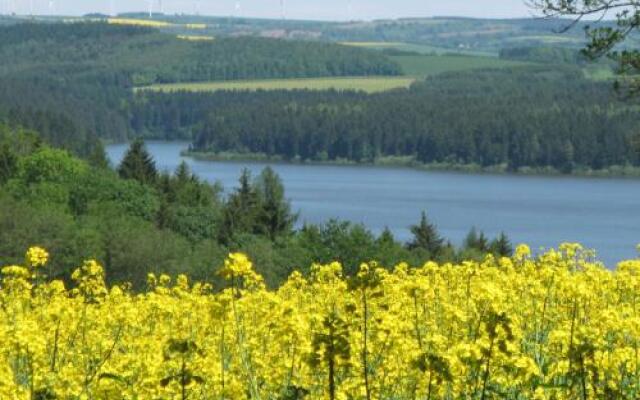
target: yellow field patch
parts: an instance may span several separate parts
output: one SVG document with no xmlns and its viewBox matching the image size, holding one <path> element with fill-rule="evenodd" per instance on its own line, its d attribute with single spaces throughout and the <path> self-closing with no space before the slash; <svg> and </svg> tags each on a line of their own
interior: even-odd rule
<svg viewBox="0 0 640 400">
<path fill-rule="evenodd" d="M 107 21 L 109 24 L 126 25 L 144 26 L 151 27 L 168 27 L 173 26 L 173 24 L 163 21 L 148 20 L 142 19 L 120 18 L 108 18 Z"/>
<path fill-rule="evenodd" d="M 191 23 L 193 24 L 185 24 L 186 28 L 191 29 L 206 29 L 207 27 L 207 25 L 205 24 L 195 24 Z"/>
</svg>

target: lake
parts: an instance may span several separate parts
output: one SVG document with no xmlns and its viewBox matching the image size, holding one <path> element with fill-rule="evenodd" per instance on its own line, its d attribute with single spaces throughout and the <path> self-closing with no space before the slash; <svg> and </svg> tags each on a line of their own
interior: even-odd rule
<svg viewBox="0 0 640 400">
<path fill-rule="evenodd" d="M 534 249 L 554 247 L 563 242 L 578 242 L 597 250 L 599 258 L 610 266 L 623 259 L 634 258 L 637 254 L 635 247 L 640 241 L 640 180 L 567 177 L 523 176 L 429 172 L 405 168 L 357 166 L 303 165 L 271 163 L 198 161 L 180 156 L 180 151 L 189 145 L 182 142 L 147 142 L 148 148 L 156 160 L 158 169 L 173 171 L 184 159 L 198 176 L 211 182 L 220 181 L 228 192 L 236 186 L 242 169 L 247 167 L 255 176 L 268 164 L 281 176 L 294 210 L 300 211 L 300 222 L 320 223 L 335 218 L 364 224 L 376 234 L 388 226 L 399 240 L 408 240 L 411 236 L 408 227 L 419 221 L 421 211 L 425 210 L 432 221 L 436 223 L 441 234 L 456 244 L 460 244 L 472 226 L 493 237 L 504 231 L 514 243 L 527 243 Z M 107 153 L 114 164 L 119 163 L 128 146 L 124 143 L 107 146 Z"/>
</svg>

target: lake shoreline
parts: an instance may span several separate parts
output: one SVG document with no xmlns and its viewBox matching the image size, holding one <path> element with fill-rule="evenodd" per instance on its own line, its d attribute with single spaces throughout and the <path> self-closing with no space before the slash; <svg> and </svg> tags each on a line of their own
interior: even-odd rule
<svg viewBox="0 0 640 400">
<path fill-rule="evenodd" d="M 442 236 L 457 244 L 462 243 L 472 225 L 493 238 L 504 231 L 515 243 L 529 243 L 532 249 L 553 248 L 566 241 L 583 243 L 586 248 L 596 249 L 601 260 L 612 267 L 621 260 L 635 258 L 640 223 L 635 199 L 640 198 L 640 186 L 636 180 L 608 178 L 579 178 L 568 175 L 541 176 L 489 173 L 475 174 L 450 171 L 426 171 L 405 165 L 398 166 L 386 165 L 368 166 L 351 163 L 340 165 L 289 163 L 279 159 L 267 162 L 254 159 L 247 161 L 246 155 L 225 162 L 201 161 L 186 156 L 190 141 L 147 141 L 147 147 L 159 171 L 173 172 L 183 162 L 188 163 L 192 172 L 202 180 L 213 183 L 219 182 L 229 192 L 238 187 L 238 178 L 246 167 L 255 178 L 268 165 L 281 177 L 293 209 L 300 212 L 301 223 L 320 224 L 333 219 L 364 225 L 377 235 L 389 228 L 398 241 L 408 241 L 412 237 L 409 227 L 417 222 L 422 211 L 426 211 Z M 108 145 L 106 151 L 113 165 L 117 165 L 127 152 L 128 144 Z"/>
<path fill-rule="evenodd" d="M 403 168 L 423 171 L 444 172 L 467 174 L 498 175 L 520 177 L 536 176 L 549 177 L 560 177 L 603 179 L 625 179 L 634 180 L 640 178 L 640 167 L 626 166 L 612 166 L 604 170 L 595 170 L 578 168 L 570 173 L 564 173 L 551 167 L 539 168 L 522 167 L 516 171 L 509 170 L 505 164 L 485 167 L 475 164 L 437 163 L 426 164 L 417 161 L 411 156 L 399 157 L 384 157 L 372 162 L 358 162 L 344 159 L 334 160 L 287 160 L 279 156 L 270 156 L 259 153 L 245 153 L 223 152 L 219 153 L 184 150 L 179 155 L 199 161 L 240 162 L 263 162 L 292 165 L 331 166 L 374 167 Z"/>
</svg>

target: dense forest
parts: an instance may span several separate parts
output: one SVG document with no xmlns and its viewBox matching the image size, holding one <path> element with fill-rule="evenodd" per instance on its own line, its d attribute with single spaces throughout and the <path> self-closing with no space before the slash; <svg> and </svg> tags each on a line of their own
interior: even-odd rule
<svg viewBox="0 0 640 400">
<path fill-rule="evenodd" d="M 46 146 L 35 131 L 0 123 L 0 251 L 4 262 L 20 262 L 25 247 L 37 243 L 49 249 L 54 255 L 51 266 L 55 277 L 68 278 L 70 269 L 88 258 L 95 258 L 104 264 L 112 282 L 130 281 L 137 287 L 144 285 L 148 272 L 187 273 L 194 278 L 216 283 L 211 265 L 218 265 L 230 251 L 240 250 L 250 254 L 270 285 L 277 285 L 296 268 L 318 262 L 343 261 L 347 273 L 355 272 L 361 260 L 376 259 L 390 265 L 407 260 L 418 263 L 425 259 L 453 260 L 478 257 L 487 252 L 508 256 L 513 249 L 505 235 L 492 240 L 472 229 L 464 245 L 458 250 L 439 235 L 435 226 L 423 215 L 412 229 L 415 238 L 408 244 L 399 243 L 388 230 L 377 237 L 363 226 L 332 220 L 322 225 L 296 225 L 297 214 L 290 206 L 280 179 L 271 169 L 265 169 L 258 177 L 251 177 L 247 171 L 239 178 L 239 186 L 226 197 L 221 196 L 221 187 L 201 181 L 184 164 L 172 173 L 159 173 L 141 141 L 134 141 L 120 166 L 113 170 L 105 164 L 92 165 L 61 150 Z"/>
<path fill-rule="evenodd" d="M 550 168 L 569 173 L 576 168 L 602 169 L 614 165 L 638 165 L 639 159 L 632 143 L 639 127 L 640 116 L 636 107 L 621 104 L 612 91 L 609 83 L 596 83 L 586 80 L 578 68 L 553 66 L 553 70 L 545 67 L 532 67 L 444 74 L 416 84 L 410 89 L 372 95 L 352 93 L 276 92 L 244 93 L 224 92 L 212 94 L 144 94 L 147 106 L 134 113 L 133 124 L 137 131 L 164 132 L 167 137 L 186 137 L 192 129 L 195 133 L 193 150 L 197 152 L 223 152 L 256 153 L 292 160 L 374 162 L 381 157 L 410 156 L 422 163 L 474 164 L 482 167 L 503 166 L 512 171 L 528 168 Z"/>
<path fill-rule="evenodd" d="M 135 85 L 155 83 L 266 78 L 276 78 L 336 76 L 397 75 L 401 72 L 399 66 L 379 53 L 330 43 L 290 41 L 262 38 L 241 37 L 237 38 L 220 38 L 210 41 L 190 41 L 142 27 L 114 25 L 103 23 L 33 24 L 27 23 L 0 28 L 0 55 L 3 61 L 0 67 L 1 73 L 30 69 L 53 73 L 64 72 L 66 68 L 83 66 L 85 71 L 92 73 L 98 68 L 117 73 L 125 72 L 130 74 Z M 82 70 L 76 70 L 78 76 L 82 76 Z"/>
<path fill-rule="evenodd" d="M 104 158 L 100 139 L 120 141 L 137 137 L 193 140 L 193 152 L 255 154 L 295 161 L 329 161 L 374 162 L 386 158 L 402 157 L 405 162 L 518 171 L 550 169 L 567 173 L 579 170 L 607 170 L 613 166 L 630 167 L 639 165 L 634 141 L 638 130 L 638 108 L 632 103 L 623 104 L 611 89 L 611 83 L 586 80 L 577 51 L 544 47 L 503 49 L 502 57 L 545 63 L 541 65 L 437 74 L 415 83 L 411 88 L 373 94 L 345 91 L 276 91 L 270 92 L 160 93 L 133 90 L 138 84 L 212 79 L 399 74 L 401 67 L 383 52 L 333 44 L 257 38 L 222 38 L 211 41 L 187 41 L 149 28 L 93 23 L 53 24 L 29 23 L 0 27 L 0 117 L 13 125 L 35 130 L 45 142 L 101 164 Z"/>
<path fill-rule="evenodd" d="M 388 58 L 376 52 L 351 48 L 334 44 L 301 42 L 254 38 L 230 38 L 207 42 L 188 41 L 147 28 L 111 25 L 104 23 L 73 23 L 67 24 L 24 23 L 0 27 L 0 117 L 39 131 L 45 141 L 68 149 L 79 155 L 87 156 L 97 150 L 96 137 L 123 141 L 132 135 L 130 116 L 133 100 L 132 90 L 135 86 L 159 82 L 166 82 L 252 78 L 302 77 L 346 75 L 398 75 L 401 68 Z"/>
</svg>

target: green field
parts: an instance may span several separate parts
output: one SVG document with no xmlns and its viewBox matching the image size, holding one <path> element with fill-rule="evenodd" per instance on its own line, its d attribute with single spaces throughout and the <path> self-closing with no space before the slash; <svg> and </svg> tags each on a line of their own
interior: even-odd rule
<svg viewBox="0 0 640 400">
<path fill-rule="evenodd" d="M 335 77 L 313 78 L 299 78 L 268 80 L 214 81 L 204 82 L 157 84 L 136 89 L 169 92 L 183 91 L 202 92 L 211 92 L 227 90 L 244 91 L 269 90 L 335 90 L 342 91 L 351 90 L 371 93 L 382 92 L 399 88 L 407 88 L 417 79 L 446 72 L 490 68 L 500 68 L 516 66 L 531 65 L 524 62 L 504 60 L 498 58 L 463 55 L 413 55 L 409 56 L 391 56 L 392 59 L 400 64 L 406 76 L 396 77 L 385 77 L 381 76 L 369 77 Z"/>
<path fill-rule="evenodd" d="M 503 68 L 508 67 L 530 65 L 529 63 L 499 59 L 494 57 L 483 57 L 460 55 L 451 55 L 417 56 L 392 56 L 391 58 L 400 64 L 405 74 L 409 76 L 418 77 L 422 77 L 447 72 L 491 68 Z"/>
<path fill-rule="evenodd" d="M 137 89 L 138 90 L 150 90 L 168 92 L 182 91 L 203 92 L 211 92 L 227 90 L 244 91 L 271 90 L 332 90 L 344 91 L 349 90 L 362 91 L 370 93 L 381 92 L 399 88 L 407 88 L 416 80 L 411 77 L 344 77 L 292 79 L 228 81 L 163 84 L 157 84 Z"/>
</svg>

